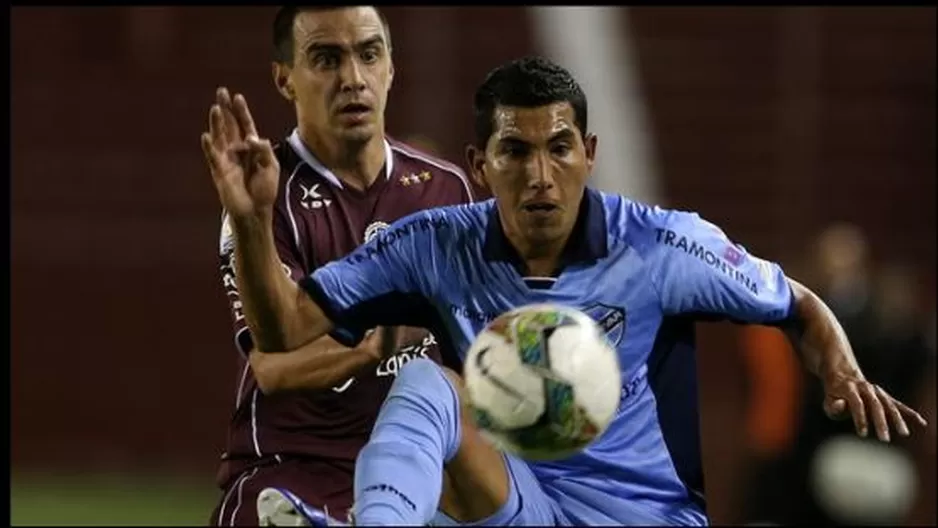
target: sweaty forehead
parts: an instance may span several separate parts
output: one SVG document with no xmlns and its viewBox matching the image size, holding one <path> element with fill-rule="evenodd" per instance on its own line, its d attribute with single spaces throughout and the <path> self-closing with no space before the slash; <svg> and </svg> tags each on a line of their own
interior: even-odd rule
<svg viewBox="0 0 938 528">
<path fill-rule="evenodd" d="M 571 105 L 567 102 L 559 102 L 537 107 L 497 106 L 494 112 L 494 136 L 499 137 L 514 137 L 532 142 L 545 141 L 558 132 L 565 130 L 576 130 L 575 113 Z"/>
<path fill-rule="evenodd" d="M 293 27 L 296 44 L 302 49 L 314 43 L 350 46 L 376 36 L 385 37 L 382 22 L 376 10 L 371 7 L 349 7 L 343 8 L 301 11 L 295 18 Z"/>
</svg>

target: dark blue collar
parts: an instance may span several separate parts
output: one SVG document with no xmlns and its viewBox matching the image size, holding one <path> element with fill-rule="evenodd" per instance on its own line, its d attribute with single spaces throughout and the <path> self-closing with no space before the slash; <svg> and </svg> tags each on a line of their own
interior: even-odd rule
<svg viewBox="0 0 938 528">
<path fill-rule="evenodd" d="M 590 188 L 586 188 L 579 208 L 578 217 L 569 240 L 561 257 L 561 267 L 580 262 L 592 262 L 608 255 L 607 236 L 607 229 L 604 203 L 600 193 Z M 512 263 L 523 275 L 524 264 L 517 252 L 503 232 L 497 206 L 494 202 L 489 216 L 482 257 L 490 261 L 502 261 Z"/>
</svg>

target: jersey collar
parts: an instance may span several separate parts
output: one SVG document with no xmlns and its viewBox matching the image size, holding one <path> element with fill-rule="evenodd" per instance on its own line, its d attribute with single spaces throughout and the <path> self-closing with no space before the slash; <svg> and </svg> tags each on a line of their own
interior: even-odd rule
<svg viewBox="0 0 938 528">
<path fill-rule="evenodd" d="M 344 188 L 341 180 L 329 169 L 317 159 L 307 147 L 300 137 L 296 127 L 287 139 L 291 147 L 302 160 L 331 184 L 339 188 Z M 386 160 L 385 158 L 384 172 L 385 178 L 389 179 L 392 173 L 394 160 L 393 153 L 389 142 L 385 139 L 384 144 Z"/>
<path fill-rule="evenodd" d="M 598 191 L 586 187 L 573 231 L 561 258 L 561 266 L 582 262 L 590 262 L 605 257 L 608 253 L 606 216 L 602 196 Z M 493 202 L 489 216 L 482 256 L 488 261 L 502 261 L 511 263 L 522 271 L 523 267 L 520 257 L 503 232 L 499 217 L 497 205 Z"/>
</svg>

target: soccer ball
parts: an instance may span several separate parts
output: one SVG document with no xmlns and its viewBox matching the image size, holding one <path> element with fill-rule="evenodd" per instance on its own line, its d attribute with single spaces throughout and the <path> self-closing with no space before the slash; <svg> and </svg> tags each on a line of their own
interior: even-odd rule
<svg viewBox="0 0 938 528">
<path fill-rule="evenodd" d="M 486 326 L 471 345 L 464 363 L 464 378 L 471 410 L 476 426 L 498 448 L 529 460 L 554 460 L 567 457 L 582 450 L 603 432 L 615 414 L 620 400 L 621 376 L 616 353 L 597 324 L 586 313 L 567 307 L 550 304 L 536 304 L 519 308 L 503 314 Z"/>
</svg>

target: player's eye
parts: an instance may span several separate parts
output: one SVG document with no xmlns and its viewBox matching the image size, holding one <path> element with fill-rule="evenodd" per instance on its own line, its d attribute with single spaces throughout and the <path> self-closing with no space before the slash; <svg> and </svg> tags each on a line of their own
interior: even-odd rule
<svg viewBox="0 0 938 528">
<path fill-rule="evenodd" d="M 566 156 L 571 150 L 570 145 L 565 143 L 559 143 L 561 144 L 556 144 L 551 147 L 551 151 L 553 155 L 560 156 Z"/>
<path fill-rule="evenodd" d="M 528 148 L 526 145 L 519 143 L 507 143 L 502 146 L 501 150 L 503 154 L 507 155 L 513 158 L 522 158 L 526 156 L 528 152 Z"/>
<path fill-rule="evenodd" d="M 377 49 L 367 49 L 361 53 L 361 58 L 363 62 L 367 64 L 371 64 L 377 61 L 380 55 Z"/>
<path fill-rule="evenodd" d="M 337 67 L 339 63 L 339 58 L 338 54 L 325 52 L 314 54 L 312 59 L 313 65 L 320 68 L 332 69 Z"/>
</svg>

